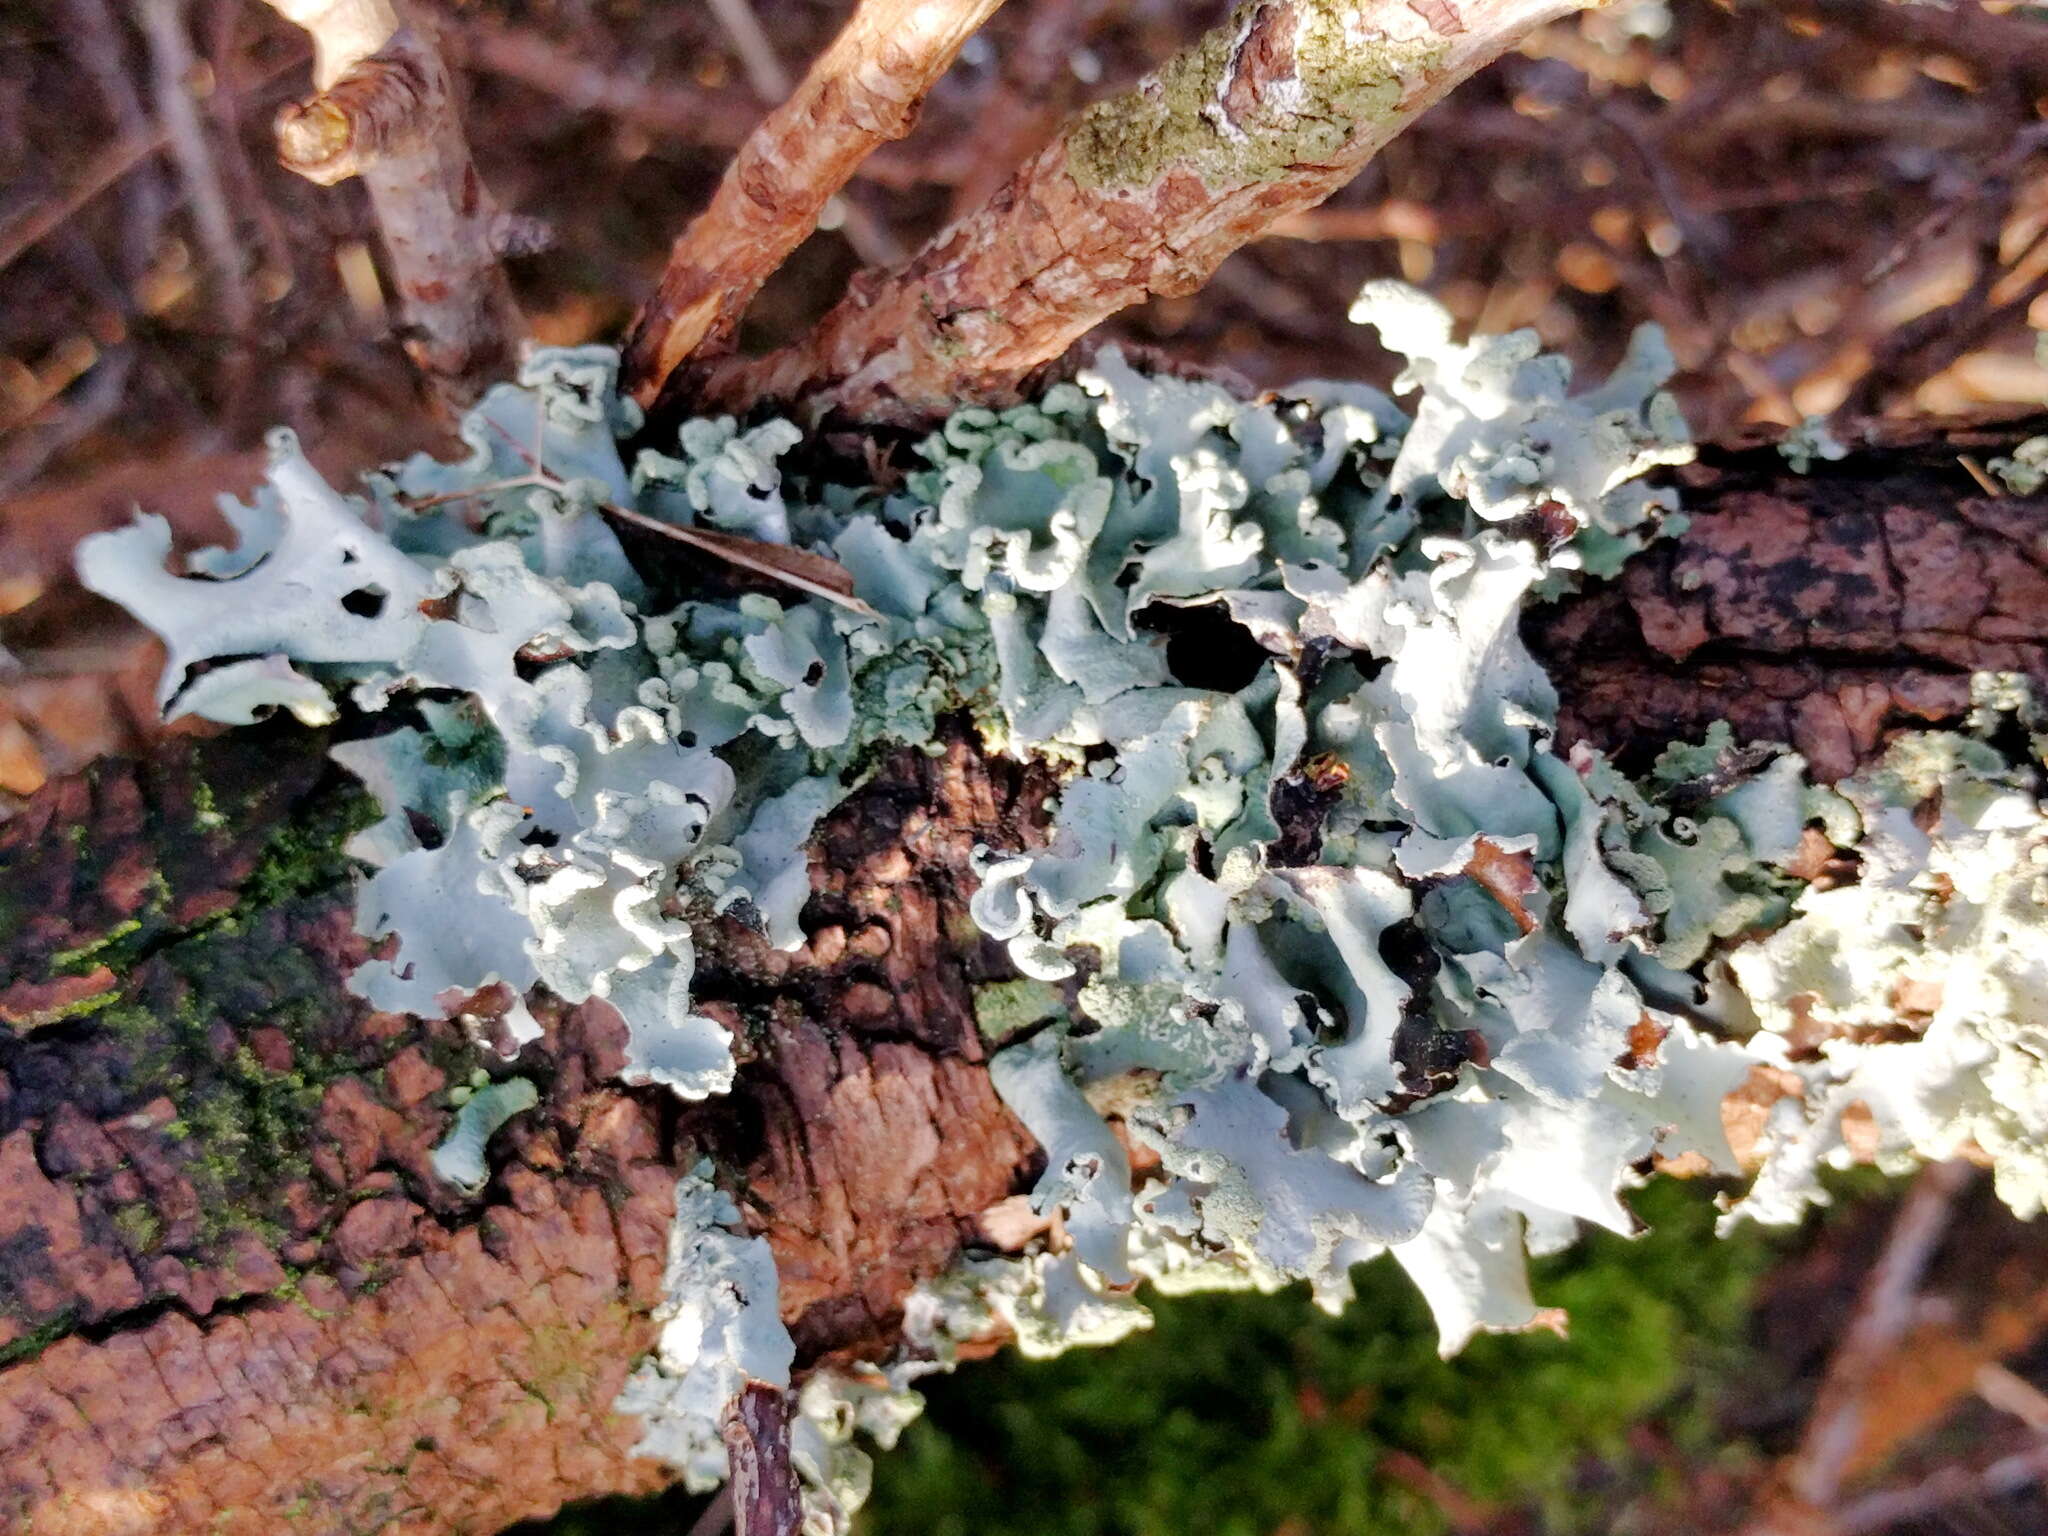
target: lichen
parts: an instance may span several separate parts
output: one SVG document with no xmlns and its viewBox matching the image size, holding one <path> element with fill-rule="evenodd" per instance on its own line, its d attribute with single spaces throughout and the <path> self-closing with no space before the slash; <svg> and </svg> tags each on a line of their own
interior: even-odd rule
<svg viewBox="0 0 2048 1536">
<path fill-rule="evenodd" d="M 464 1094 L 447 1135 L 433 1150 L 430 1163 L 436 1175 L 466 1195 L 474 1195 L 482 1189 L 489 1175 L 484 1152 L 491 1137 L 512 1117 L 538 1104 L 540 1095 L 534 1083 L 523 1077 L 487 1084 Z"/>
<path fill-rule="evenodd" d="M 1589 1226 L 1634 1232 L 1626 1197 L 1660 1156 L 1735 1172 L 1719 1104 L 1759 1060 L 1781 1060 L 1770 975 L 1755 979 L 1765 1029 L 1706 1029 L 1699 968 L 1732 942 L 1784 922 L 1788 952 L 1834 893 L 1803 892 L 1801 850 L 1815 828 L 1895 876 L 1937 938 L 1968 982 L 1976 1055 L 1882 1059 L 1941 1096 L 1982 1090 L 1994 1100 L 1927 1136 L 1899 1109 L 1888 1156 L 1945 1155 L 1971 1136 L 2014 1167 L 2003 1184 L 2030 1199 L 2034 1042 L 2007 1025 L 2034 980 L 1989 955 L 2035 934 L 2037 885 L 1989 880 L 2038 788 L 1978 739 L 1908 741 L 1882 782 L 1841 799 L 1808 786 L 1797 756 L 1715 734 L 1669 752 L 1639 784 L 1589 748 L 1557 749 L 1557 693 L 1520 638 L 1525 604 L 1605 573 L 1682 519 L 1650 471 L 1690 456 L 1660 340 L 1640 332 L 1614 377 L 1582 393 L 1528 334 L 1457 341 L 1448 314 L 1419 293 L 1375 283 L 1352 311 L 1403 356 L 1413 416 L 1364 386 L 1310 382 L 1253 402 L 1206 383 L 1149 377 L 1109 348 L 1076 380 L 1010 411 L 963 410 L 925 440 L 901 485 L 887 490 L 793 473 L 794 429 L 692 423 L 675 458 L 620 459 L 619 436 L 636 428 L 604 351 L 540 352 L 466 424 L 467 462 L 412 461 L 345 502 L 279 440 L 270 492 L 234 518 L 245 539 L 174 578 L 153 525 L 88 541 L 82 568 L 174 639 L 162 697 L 175 703 L 216 663 L 259 659 L 285 708 L 313 681 L 352 717 L 383 712 L 392 728 L 335 753 L 377 796 L 381 818 L 359 831 L 358 928 L 395 946 L 350 981 L 377 1006 L 435 1016 L 490 983 L 613 1007 L 627 1024 L 626 1076 L 697 1101 L 726 1091 L 737 1068 L 726 1026 L 692 1010 L 696 947 L 719 915 L 788 950 L 804 943 L 811 833 L 894 745 L 933 746 L 942 715 L 971 718 L 990 752 L 1047 762 L 1065 775 L 1042 846 L 975 850 L 968 918 L 1014 968 L 976 995 L 996 1088 L 1048 1151 L 1032 1197 L 1053 1227 L 1020 1255 L 968 1259 L 906 1301 L 906 1349 L 879 1378 L 890 1394 L 995 1331 L 1040 1356 L 1147 1326 L 1132 1277 L 1166 1292 L 1311 1284 L 1324 1306 L 1342 1306 L 1357 1262 L 1388 1254 L 1428 1301 L 1444 1348 L 1550 1319 L 1527 1266 Z M 660 1347 L 620 1402 L 649 1421 L 645 1446 L 701 1486 L 724 1471 L 716 1415 L 739 1379 L 788 1380 L 772 1263 L 705 1169 L 680 1184 Z M 624 505 L 785 541 L 848 572 L 858 603 L 752 593 L 655 611 L 599 510 Z M 260 1096 L 180 1108 L 210 1146 L 279 1138 L 305 1113 L 306 1083 L 236 1082 Z M 1797 1201 L 1840 1116 L 1807 1127 L 1789 1107 L 1758 1188 Z M 841 1522 L 860 1480 L 842 1438 L 807 1450 L 818 1520 Z M 1966 825 L 1937 866 L 1904 810 L 1934 792 Z M 1174 640 L 1196 624 L 1236 634 L 1235 659 Z M 1173 90 L 1212 90 L 1221 76 L 1195 60 Z M 510 1015 L 515 1054 L 538 1028 L 521 1002 Z M 1817 1075 L 1807 1103 L 1865 1089 Z M 1292 11 L 1310 32 L 1342 7 Z M 244 714 L 243 695 L 194 706 Z"/>
<path fill-rule="evenodd" d="M 1248 0 L 1225 22 L 1134 88 L 1089 107 L 1065 136 L 1068 171 L 1083 188 L 1115 190 L 1148 187 L 1170 172 L 1195 175 L 1213 190 L 1279 180 L 1300 164 L 1329 164 L 1356 137 L 1372 134 L 1419 82 L 1439 66 L 1449 47 L 1417 17 L 1391 10 L 1368 29 L 1357 6 L 1333 0 Z M 1227 95 L 1253 28 L 1285 27 L 1292 73 L 1265 83 L 1253 110 L 1239 117 Z"/>
</svg>

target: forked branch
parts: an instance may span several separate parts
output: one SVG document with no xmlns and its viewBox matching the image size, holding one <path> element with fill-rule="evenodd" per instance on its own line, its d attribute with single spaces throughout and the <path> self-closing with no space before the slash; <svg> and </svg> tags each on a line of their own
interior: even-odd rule
<svg viewBox="0 0 2048 1536">
<path fill-rule="evenodd" d="M 1322 202 L 1435 101 L 1544 22 L 1609 0 L 1247 0 L 1230 19 L 1132 90 L 1082 111 L 978 211 L 950 227 L 901 270 L 865 273 L 805 341 L 762 359 L 713 361 L 676 376 L 668 398 L 676 409 L 742 410 L 767 400 L 872 419 L 922 421 L 962 401 L 1007 402 L 1028 375 L 1105 317 L 1150 295 L 1186 294 L 1201 286 L 1228 255 L 1282 218 Z"/>
<path fill-rule="evenodd" d="M 735 154 L 711 202 L 676 241 L 657 292 L 637 319 L 625 350 L 623 385 L 644 404 L 652 402 L 673 370 L 688 357 L 723 350 L 759 287 L 814 229 L 822 210 L 875 148 L 910 132 L 923 98 L 1001 0 L 861 0 L 855 14 L 790 97 L 766 118 Z"/>
</svg>

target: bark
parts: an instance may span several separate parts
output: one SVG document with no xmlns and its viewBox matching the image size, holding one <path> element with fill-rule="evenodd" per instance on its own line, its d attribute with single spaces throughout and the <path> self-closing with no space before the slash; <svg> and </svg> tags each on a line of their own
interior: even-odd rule
<svg viewBox="0 0 2048 1536">
<path fill-rule="evenodd" d="M 316 97 L 281 110 L 276 124 L 280 159 L 289 168 L 324 186 L 360 175 L 369 194 L 409 332 L 404 345 L 445 404 L 456 412 L 474 401 L 490 383 L 514 373 L 517 350 L 527 331 L 498 256 L 505 225 L 472 163 L 451 75 L 431 37 L 408 24 L 397 0 L 270 0 L 279 13 L 304 27 L 314 40 Z"/>
<path fill-rule="evenodd" d="M 675 1170 L 710 1154 L 773 1249 L 800 1365 L 883 1356 L 897 1339 L 903 1296 L 970 1242 L 994 1247 L 1039 1154 L 991 1089 L 973 1013 L 973 987 L 1010 972 L 965 918 L 970 848 L 1038 840 L 1051 771 L 985 758 L 956 727 L 938 757 L 903 749 L 820 832 L 803 950 L 782 955 L 736 925 L 700 931 L 698 993 L 745 1047 L 735 1094 L 694 1107 L 616 1084 L 622 1030 L 606 1005 L 540 1010 L 546 1034 L 519 1064 L 543 1098 L 492 1141 L 493 1181 L 471 1200 L 428 1178 L 424 1160 L 451 1120 L 446 1094 L 482 1057 L 457 1025 L 369 1013 L 341 984 L 365 950 L 350 929 L 347 868 L 334 851 L 361 801 L 326 765 L 318 735 L 275 728 L 186 742 L 47 786 L 0 839 L 0 1528 L 64 1534 L 488 1530 L 578 1496 L 654 1485 L 659 1470 L 628 1455 L 638 1429 L 608 1409 L 634 1357 L 650 1345 Z M 2007 449 L 2021 433 L 1897 436 L 1798 477 L 1768 448 L 1713 452 L 1687 473 L 1691 529 L 1633 561 L 1622 577 L 1533 616 L 1528 632 L 1564 695 L 1566 733 L 1636 758 L 1724 716 L 1743 734 L 1792 738 L 1829 775 L 1874 757 L 1887 730 L 1955 718 L 1976 665 L 2019 669 L 2048 686 L 2048 497 L 1991 497 L 1959 461 Z"/>
<path fill-rule="evenodd" d="M 1881 756 L 1887 733 L 1960 718 L 1968 707 L 1972 671 L 2019 671 L 2048 698 L 2048 526 L 2041 497 L 1993 496 L 1966 467 L 2007 452 L 2025 433 L 2015 428 L 1941 429 L 1930 425 L 1881 423 L 1847 435 L 1862 451 L 1806 476 L 1792 475 L 1773 449 L 1711 452 L 1679 474 L 1692 527 L 1632 559 L 1620 578 L 1532 616 L 1525 627 L 1563 694 L 1562 734 L 1620 750 L 1640 767 L 1660 744 L 1726 718 L 1743 739 L 1788 741 L 1805 754 L 1816 776 L 1832 781 Z"/>
<path fill-rule="evenodd" d="M 923 98 L 1001 0 L 865 0 L 788 100 L 776 108 L 737 151 L 710 203 L 675 243 L 656 293 L 638 317 L 623 352 L 622 384 L 643 405 L 652 403 L 670 373 L 694 352 L 727 350 L 741 316 L 763 283 L 815 228 L 821 211 L 875 148 L 909 133 Z"/>
<path fill-rule="evenodd" d="M 1134 89 L 1083 111 L 977 212 L 953 224 L 899 271 L 858 275 L 847 295 L 802 342 L 762 359 L 718 361 L 677 375 L 662 410 L 746 410 L 763 401 L 802 402 L 805 411 L 917 423 L 967 400 L 1006 404 L 1029 374 L 1107 316 L 1149 296 L 1193 293 L 1232 252 L 1286 216 L 1316 205 L 1350 181 L 1373 155 L 1444 94 L 1544 22 L 1603 0 L 1247 0 L 1227 22 Z"/>
</svg>

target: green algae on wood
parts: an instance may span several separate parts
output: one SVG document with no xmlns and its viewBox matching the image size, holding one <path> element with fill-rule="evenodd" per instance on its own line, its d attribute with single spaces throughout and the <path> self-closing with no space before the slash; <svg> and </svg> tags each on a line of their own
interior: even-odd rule
<svg viewBox="0 0 2048 1536">
<path fill-rule="evenodd" d="M 1360 8 L 1333 0 L 1253 0 L 1135 88 L 1088 108 L 1067 136 L 1068 168 L 1076 183 L 1087 189 L 1143 188 L 1176 168 L 1197 175 L 1212 190 L 1281 180 L 1298 166 L 1330 163 L 1357 136 L 1397 113 L 1410 81 L 1426 76 L 1446 59 L 1450 46 L 1440 38 L 1363 34 L 1352 28 Z M 1229 101 L 1254 32 L 1275 31 L 1292 69 L 1259 83 L 1241 117 Z"/>
</svg>

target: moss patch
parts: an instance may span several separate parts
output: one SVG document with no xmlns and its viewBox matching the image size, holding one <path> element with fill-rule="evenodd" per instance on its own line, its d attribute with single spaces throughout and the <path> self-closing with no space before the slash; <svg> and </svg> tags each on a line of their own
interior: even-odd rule
<svg viewBox="0 0 2048 1536">
<path fill-rule="evenodd" d="M 1712 1445 L 1711 1382 L 1736 1382 L 1750 1362 L 1735 1346 L 1755 1282 L 1774 1251 L 1774 1240 L 1752 1228 L 1716 1241 L 1710 1190 L 1663 1180 L 1630 1198 L 1653 1227 L 1635 1243 L 1596 1233 L 1569 1254 L 1535 1265 L 1538 1296 L 1571 1311 L 1571 1336 L 1481 1337 L 1453 1361 L 1440 1360 L 1425 1306 L 1405 1276 L 1386 1259 L 1354 1271 L 1359 1299 L 1338 1319 L 1316 1311 L 1302 1286 L 1277 1294 L 1148 1298 L 1157 1327 L 1103 1351 L 1082 1350 L 1036 1365 L 1010 1353 L 920 1385 L 931 1405 L 894 1454 L 877 1457 L 874 1498 L 861 1518 L 865 1536 L 1163 1536 L 1195 1529 L 1227 1536 L 1268 1536 L 1275 1531 L 1384 1531 L 1433 1536 L 1447 1529 L 1440 1509 L 1379 1467 L 1388 1454 L 1407 1454 L 1475 1500 L 1541 1506 L 1548 1530 L 1592 1530 L 1575 1475 L 1592 1455 L 1625 1455 L 1627 1429 L 1650 1416 L 1682 1443 Z"/>
<path fill-rule="evenodd" d="M 1044 981 L 1023 978 L 1014 980 L 987 983 L 974 988 L 973 1001 L 977 1024 L 984 1039 L 993 1047 L 1041 1021 L 1066 1016 L 1066 1002 L 1058 988 Z"/>
<path fill-rule="evenodd" d="M 45 1349 L 71 1332 L 75 1322 L 75 1311 L 67 1309 L 45 1320 L 42 1324 L 8 1344 L 0 1345 L 0 1370 L 35 1358 Z"/>
</svg>

